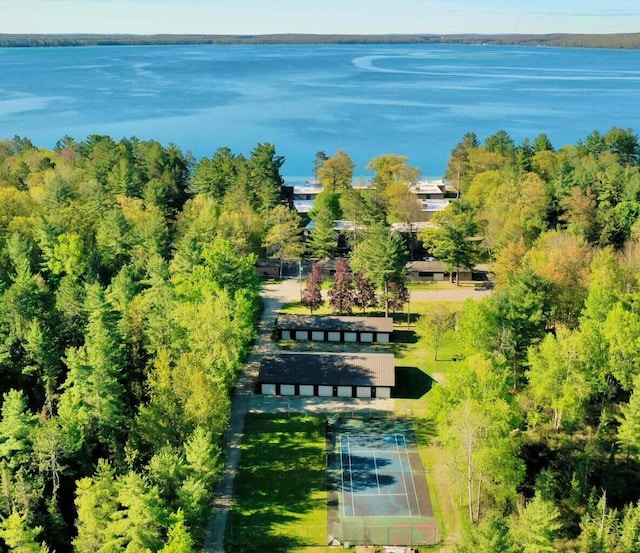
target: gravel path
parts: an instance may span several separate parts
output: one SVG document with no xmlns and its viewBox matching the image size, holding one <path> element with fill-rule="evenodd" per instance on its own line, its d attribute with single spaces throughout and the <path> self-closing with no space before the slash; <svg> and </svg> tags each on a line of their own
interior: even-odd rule
<svg viewBox="0 0 640 553">
<path fill-rule="evenodd" d="M 233 485 L 241 450 L 241 441 L 247 412 L 324 412 L 347 411 L 389 412 L 394 410 L 394 401 L 390 399 L 339 399 L 335 398 L 271 397 L 254 394 L 261 356 L 276 349 L 271 339 L 271 331 L 278 311 L 284 303 L 297 300 L 300 296 L 300 283 L 295 279 L 289 279 L 278 283 L 265 285 L 262 293 L 264 308 L 257 338 L 244 370 L 240 375 L 232 398 L 230 424 L 226 437 L 227 458 L 222 479 L 217 485 L 213 502 L 213 516 L 206 531 L 204 553 L 224 553 L 224 536 L 229 512 L 233 499 Z M 415 300 L 429 300 L 438 301 L 466 299 L 468 297 L 480 298 L 490 292 L 476 290 L 470 287 L 461 287 L 456 289 L 411 291 L 411 298 Z"/>
<path fill-rule="evenodd" d="M 206 532 L 204 548 L 204 553 L 224 553 L 224 536 L 229 510 L 232 504 L 233 492 L 233 483 L 240 456 L 242 435 L 246 414 L 254 397 L 254 385 L 259 369 L 259 360 L 271 347 L 270 333 L 278 309 L 286 297 L 287 287 L 278 285 L 269 285 L 264 287 L 263 294 L 264 307 L 258 334 L 252 351 L 247 360 L 245 368 L 239 377 L 237 385 L 232 398 L 230 424 L 226 437 L 227 457 L 222 480 L 217 484 L 213 505 L 213 515 Z"/>
</svg>

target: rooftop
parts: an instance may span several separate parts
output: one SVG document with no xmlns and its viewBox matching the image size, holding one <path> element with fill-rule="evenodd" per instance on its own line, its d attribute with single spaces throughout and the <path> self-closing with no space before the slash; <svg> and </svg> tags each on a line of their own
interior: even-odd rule
<svg viewBox="0 0 640 553">
<path fill-rule="evenodd" d="M 281 353 L 276 355 L 266 356 L 262 359 L 258 381 L 262 383 L 336 385 L 375 386 L 393 387 L 395 383 L 394 355 L 390 354 L 351 354 L 343 353 L 339 354 L 317 353 Z"/>
<path fill-rule="evenodd" d="M 391 317 L 324 316 L 286 315 L 278 316 L 277 327 L 281 329 L 294 330 L 298 329 L 313 330 L 325 330 L 336 331 L 340 330 L 357 332 L 380 332 L 393 333 L 393 321 Z"/>
</svg>

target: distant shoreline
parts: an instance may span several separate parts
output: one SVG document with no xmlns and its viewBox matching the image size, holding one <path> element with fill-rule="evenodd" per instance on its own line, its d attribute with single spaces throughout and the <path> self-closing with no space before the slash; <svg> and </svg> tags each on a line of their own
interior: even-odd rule
<svg viewBox="0 0 640 553">
<path fill-rule="evenodd" d="M 145 35 L 123 34 L 0 34 L 0 47 L 52 47 L 138 45 L 213 45 L 304 44 L 448 44 L 540 46 L 553 47 L 616 49 L 625 50 L 640 50 L 640 33 L 594 34 L 556 34 L 449 34 L 445 35 L 421 34 L 352 35 L 288 34 L 240 35 L 168 34 Z"/>
</svg>

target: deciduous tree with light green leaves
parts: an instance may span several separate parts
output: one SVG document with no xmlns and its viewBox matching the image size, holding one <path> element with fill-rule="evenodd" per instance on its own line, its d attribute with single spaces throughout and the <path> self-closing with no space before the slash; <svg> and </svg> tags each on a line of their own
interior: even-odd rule
<svg viewBox="0 0 640 553">
<path fill-rule="evenodd" d="M 528 390 L 536 406 L 546 418 L 549 409 L 552 427 L 556 432 L 564 425 L 571 429 L 581 420 L 586 400 L 592 392 L 591 386 L 580 359 L 580 337 L 561 327 L 556 334 L 548 334 L 539 345 L 530 349 L 528 357 L 529 368 L 526 372 L 528 383 Z"/>
<path fill-rule="evenodd" d="M 444 448 L 452 460 L 453 466 L 465 491 L 465 503 L 470 523 L 478 523 L 484 509 L 492 505 L 501 510 L 514 500 L 524 474 L 524 464 L 518 456 L 520 445 L 517 431 L 519 427 L 519 413 L 509 400 L 506 381 L 494 367 L 491 361 L 480 356 L 475 356 L 468 359 L 458 371 L 449 375 L 446 381 L 438 384 L 431 393 L 431 398 L 427 409 L 436 422 L 437 432 Z"/>
<path fill-rule="evenodd" d="M 420 171 L 418 168 L 408 165 L 408 157 L 396 154 L 383 154 L 372 159 L 366 166 L 366 170 L 375 172 L 372 181 L 376 188 L 378 194 L 383 194 L 389 186 L 395 183 L 402 183 L 407 187 L 416 183 L 420 175 Z"/>
<path fill-rule="evenodd" d="M 352 185 L 353 175 L 355 164 L 344 150 L 340 149 L 333 156 L 323 159 L 316 170 L 317 177 L 324 190 L 333 192 L 350 189 Z"/>
<path fill-rule="evenodd" d="M 438 360 L 438 351 L 443 341 L 448 334 L 453 331 L 455 322 L 455 313 L 451 311 L 449 307 L 442 303 L 433 303 L 429 305 L 426 313 L 422 313 L 416 325 L 416 330 L 421 339 L 434 349 L 434 360 Z"/>
</svg>

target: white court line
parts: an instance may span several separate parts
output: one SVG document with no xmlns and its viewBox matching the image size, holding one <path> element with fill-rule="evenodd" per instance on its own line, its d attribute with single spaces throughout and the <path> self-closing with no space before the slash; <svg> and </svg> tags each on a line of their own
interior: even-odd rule
<svg viewBox="0 0 640 553">
<path fill-rule="evenodd" d="M 347 434 L 347 446 L 349 458 L 349 469 L 351 485 L 351 495 L 352 511 L 352 515 L 355 516 L 355 497 L 353 481 L 352 460 L 350 446 L 350 441 L 349 434 Z"/>
<path fill-rule="evenodd" d="M 347 515 L 345 511 L 345 507 L 346 503 L 345 498 L 344 473 L 344 469 L 342 455 L 342 433 L 339 436 L 339 451 L 340 455 L 341 475 L 341 487 L 343 498 L 342 504 L 343 514 L 346 518 Z"/>
<path fill-rule="evenodd" d="M 406 437 L 402 434 L 403 441 L 404 443 L 405 453 L 407 457 L 407 461 L 410 469 L 412 486 L 414 491 L 414 496 L 416 500 L 416 505 L 418 509 L 418 515 L 416 516 L 421 516 L 420 507 L 420 503 L 419 499 L 417 495 L 417 491 L 415 483 L 415 477 L 411 469 L 410 462 L 408 454 L 408 449 L 406 443 Z"/>
<path fill-rule="evenodd" d="M 414 496 L 416 500 L 416 505 L 418 509 L 418 513 L 417 516 L 421 516 L 420 507 L 420 503 L 419 499 L 417 495 L 417 491 L 415 481 L 415 476 L 411 469 L 410 462 L 408 454 L 408 449 L 406 445 L 406 437 L 402 434 L 404 445 L 405 453 L 407 457 L 407 461 L 409 466 L 411 477 L 412 486 L 414 491 Z"/>
<path fill-rule="evenodd" d="M 405 475 L 402 464 L 402 462 L 398 440 L 398 434 L 394 434 L 395 439 L 398 458 L 402 475 L 403 484 L 405 492 L 406 499 L 409 512 L 409 516 L 413 516 L 408 496 L 408 492 Z M 404 440 L 404 436 L 402 435 L 402 436 Z M 405 449 L 406 451 L 406 446 Z"/>
<path fill-rule="evenodd" d="M 377 484 L 377 495 L 380 495 L 381 493 L 379 477 L 378 469 L 377 464 L 377 459 L 374 451 L 373 455 L 375 472 Z"/>
</svg>

